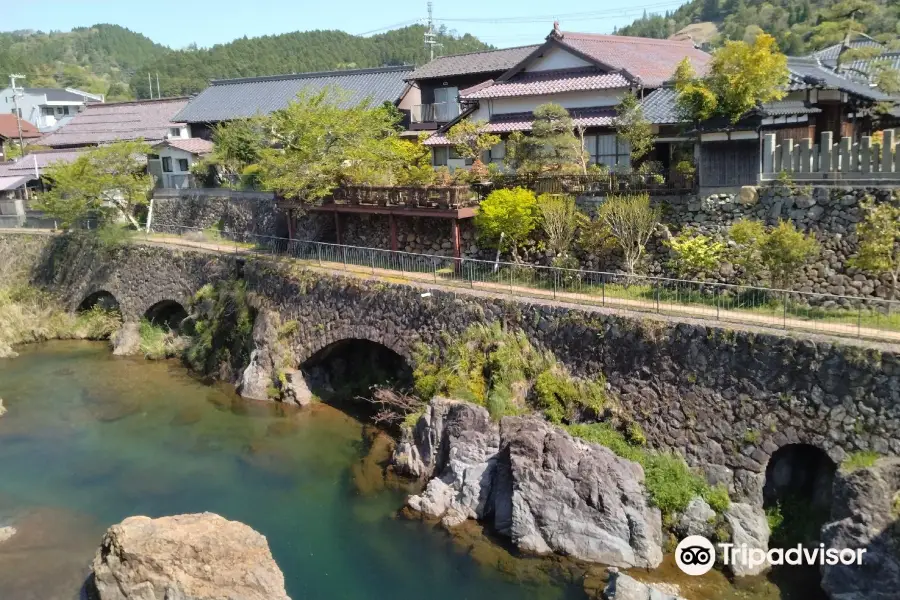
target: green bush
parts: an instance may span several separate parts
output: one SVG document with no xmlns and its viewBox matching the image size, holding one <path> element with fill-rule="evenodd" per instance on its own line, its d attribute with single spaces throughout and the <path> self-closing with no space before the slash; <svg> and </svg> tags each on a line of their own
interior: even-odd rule
<svg viewBox="0 0 900 600">
<path fill-rule="evenodd" d="M 516 248 L 527 239 L 537 224 L 538 217 L 537 208 L 537 199 L 532 191 L 522 188 L 502 189 L 491 192 L 481 203 L 474 220 L 479 240 L 488 247 L 504 250 L 511 249 L 515 256 Z"/>
<path fill-rule="evenodd" d="M 803 266 L 819 252 L 820 247 L 813 234 L 805 234 L 797 230 L 791 221 L 779 221 L 779 224 L 766 235 L 762 242 L 760 250 L 763 264 L 769 271 L 773 287 L 788 287 L 792 279 Z"/>
<path fill-rule="evenodd" d="M 856 470 L 873 466 L 880 456 L 878 453 L 870 451 L 858 451 L 847 456 L 840 466 L 840 470 L 845 473 L 850 473 Z"/>
<path fill-rule="evenodd" d="M 173 344 L 171 338 L 171 334 L 166 328 L 153 324 L 146 319 L 142 319 L 139 326 L 140 338 L 140 351 L 147 359 L 154 360 L 162 360 L 174 356 Z"/>
<path fill-rule="evenodd" d="M 720 265 L 727 246 L 722 242 L 701 234 L 690 228 L 685 228 L 676 236 L 666 241 L 666 245 L 676 254 L 670 265 L 681 277 L 689 278 L 703 274 L 709 274 L 717 270 Z"/>
</svg>

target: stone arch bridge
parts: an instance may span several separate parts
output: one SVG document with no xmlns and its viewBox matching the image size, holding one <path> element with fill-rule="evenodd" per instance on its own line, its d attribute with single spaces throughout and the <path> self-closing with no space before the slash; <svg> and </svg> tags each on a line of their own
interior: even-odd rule
<svg viewBox="0 0 900 600">
<path fill-rule="evenodd" d="M 116 298 L 127 321 L 138 319 L 159 302 L 173 301 L 187 306 L 192 295 L 204 285 L 221 279 L 244 278 L 261 303 L 280 314 L 282 322 L 297 321 L 290 342 L 301 362 L 329 345 L 345 339 L 363 339 L 379 343 L 410 360 L 418 342 L 437 348 L 472 324 L 498 321 L 523 330 L 532 342 L 551 351 L 574 372 L 585 377 L 605 376 L 623 411 L 641 425 L 651 446 L 681 452 L 693 464 L 704 468 L 709 478 L 729 485 L 735 497 L 761 503 L 766 469 L 772 455 L 785 446 L 808 445 L 822 450 L 837 464 L 853 451 L 868 450 L 900 455 L 900 357 L 892 351 L 879 351 L 825 340 L 740 331 L 618 315 L 605 311 L 513 301 L 483 295 L 437 291 L 423 298 L 424 288 L 310 271 L 292 265 L 150 245 L 129 245 L 114 251 L 99 250 L 79 241 L 52 237 L 33 266 L 36 281 L 60 293 L 74 310 L 89 296 L 103 290 Z"/>
</svg>

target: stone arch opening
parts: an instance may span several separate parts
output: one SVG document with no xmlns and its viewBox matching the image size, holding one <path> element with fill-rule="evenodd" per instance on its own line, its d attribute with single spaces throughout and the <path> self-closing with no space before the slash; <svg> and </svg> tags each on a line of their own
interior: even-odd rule
<svg viewBox="0 0 900 600">
<path fill-rule="evenodd" d="M 366 339 L 350 338 L 332 342 L 317 351 L 299 365 L 307 384 L 315 395 L 330 403 L 345 404 L 351 412 L 373 416 L 375 406 L 358 400 L 372 397 L 374 387 L 387 387 L 400 391 L 408 391 L 412 385 L 412 367 L 406 358 L 384 344 Z"/>
<path fill-rule="evenodd" d="M 832 495 L 832 484 L 837 466 L 824 450 L 809 444 L 791 444 L 779 448 L 771 457 L 767 465 L 763 493 L 764 507 L 770 517 L 770 523 L 773 527 L 771 545 L 775 547 L 786 547 L 802 543 L 818 542 L 822 525 L 830 518 Z"/>
<path fill-rule="evenodd" d="M 105 310 L 112 311 L 121 312 L 120 304 L 113 294 L 104 290 L 100 290 L 87 295 L 77 308 L 77 312 L 83 312 L 98 308 Z"/>
<path fill-rule="evenodd" d="M 182 304 L 174 300 L 163 300 L 152 305 L 145 311 L 144 318 L 152 324 L 158 326 L 165 327 L 174 331 L 179 331 L 183 329 L 183 324 L 188 317 L 188 313 Z"/>
</svg>

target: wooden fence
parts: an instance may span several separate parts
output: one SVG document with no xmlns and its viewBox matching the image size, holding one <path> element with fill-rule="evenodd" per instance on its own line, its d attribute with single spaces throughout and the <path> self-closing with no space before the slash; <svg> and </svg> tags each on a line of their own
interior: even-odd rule
<svg viewBox="0 0 900 600">
<path fill-rule="evenodd" d="M 814 144 L 812 137 L 796 141 L 788 138 L 777 144 L 775 134 L 766 134 L 763 138 L 762 169 L 762 181 L 771 181 L 777 179 L 781 173 L 788 173 L 793 180 L 818 181 L 846 181 L 863 180 L 900 182 L 900 151 L 896 148 L 895 132 L 889 129 L 883 133 L 881 143 L 875 143 L 872 137 L 863 136 L 858 143 L 849 137 L 843 137 L 835 144 L 831 132 L 822 132 L 819 144 Z"/>
</svg>

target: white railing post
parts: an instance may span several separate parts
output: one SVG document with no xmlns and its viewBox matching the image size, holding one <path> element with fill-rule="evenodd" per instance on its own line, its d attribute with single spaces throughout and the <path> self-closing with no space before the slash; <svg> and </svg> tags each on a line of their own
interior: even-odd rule
<svg viewBox="0 0 900 600">
<path fill-rule="evenodd" d="M 800 159 L 799 172 L 804 173 L 810 173 L 812 170 L 811 166 L 812 152 L 812 138 L 803 138 L 800 143 Z"/>
<path fill-rule="evenodd" d="M 895 134 L 893 129 L 888 129 L 883 132 L 883 138 L 881 162 L 881 173 L 888 173 L 892 172 L 893 160 L 893 149 L 895 141 L 894 136 Z"/>
<path fill-rule="evenodd" d="M 819 171 L 826 173 L 836 170 L 836 165 L 833 165 L 833 133 L 829 131 L 823 133 L 822 131 L 820 145 L 820 160 Z"/>
<path fill-rule="evenodd" d="M 840 158 L 839 171 L 842 173 L 846 173 L 851 172 L 852 167 L 851 158 L 851 147 L 852 141 L 850 137 L 842 137 L 840 144 Z"/>
<path fill-rule="evenodd" d="M 765 134 L 763 146 L 763 173 L 769 174 L 774 172 L 775 149 L 776 145 L 775 141 L 776 137 L 775 134 Z"/>
</svg>

